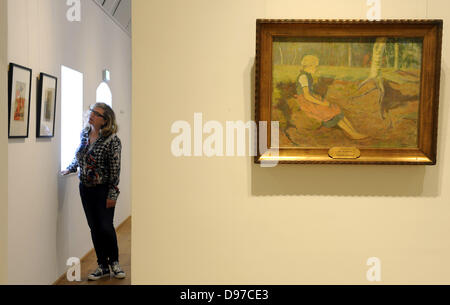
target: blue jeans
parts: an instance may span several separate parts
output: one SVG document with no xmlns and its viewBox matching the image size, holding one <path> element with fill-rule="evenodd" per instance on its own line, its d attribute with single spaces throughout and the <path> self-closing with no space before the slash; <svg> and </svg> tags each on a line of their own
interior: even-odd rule
<svg viewBox="0 0 450 305">
<path fill-rule="evenodd" d="M 108 192 L 108 187 L 105 185 L 99 185 L 91 187 L 88 187 L 80 183 L 79 190 L 83 207 L 91 233 L 92 240 L 97 257 L 97 261 L 99 265 L 107 266 L 113 262 L 118 260 L 118 247 L 116 234 L 113 222 L 115 207 L 110 208 L 106 208 L 106 203 Z"/>
</svg>

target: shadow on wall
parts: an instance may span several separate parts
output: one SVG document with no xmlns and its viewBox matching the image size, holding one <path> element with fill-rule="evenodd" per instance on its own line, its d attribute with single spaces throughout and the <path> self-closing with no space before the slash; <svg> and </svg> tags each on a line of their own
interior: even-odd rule
<svg viewBox="0 0 450 305">
<path fill-rule="evenodd" d="M 289 165 L 283 164 L 273 168 L 262 168 L 256 164 L 252 164 L 252 195 L 258 196 L 269 195 L 297 195 L 350 196 L 423 196 L 424 189 L 423 184 L 425 173 L 425 166 L 393 166 L 381 165 L 377 166 L 361 165 L 309 165 L 295 164 Z M 437 185 L 429 196 L 434 197 L 438 195 Z"/>
<path fill-rule="evenodd" d="M 442 177 L 443 163 L 444 148 L 442 135 L 447 128 L 447 124 L 439 126 L 438 146 L 438 160 L 436 166 L 386 165 L 323 165 L 301 164 L 280 164 L 272 168 L 263 168 L 258 164 L 253 164 L 253 158 L 249 158 L 251 162 L 251 196 L 303 196 L 307 195 L 324 196 L 396 196 L 419 197 L 438 197 L 441 190 L 441 182 L 439 178 Z M 255 71 L 254 58 L 251 58 L 249 65 L 245 73 L 245 77 L 251 77 L 251 119 L 255 120 Z M 440 105 L 445 100 L 443 89 L 445 82 L 444 71 L 441 72 L 441 80 Z M 443 122 L 444 109 L 441 107 L 439 122 Z"/>
</svg>

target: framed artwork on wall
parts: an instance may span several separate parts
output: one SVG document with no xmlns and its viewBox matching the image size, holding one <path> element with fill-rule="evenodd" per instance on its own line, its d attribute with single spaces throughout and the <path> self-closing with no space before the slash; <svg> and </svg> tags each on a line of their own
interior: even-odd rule
<svg viewBox="0 0 450 305">
<path fill-rule="evenodd" d="M 268 127 L 259 138 L 265 137 L 267 144 L 257 155 L 254 162 L 275 161 L 282 163 L 377 164 L 413 164 L 432 165 L 436 163 L 438 109 L 443 21 L 439 20 L 390 20 L 378 21 L 344 20 L 269 20 L 259 19 L 257 23 L 256 52 L 255 118 L 257 122 L 266 122 Z M 273 142 L 270 122 L 278 122 L 278 138 Z M 268 153 L 272 148 L 278 150 L 276 155 Z"/>
<path fill-rule="evenodd" d="M 10 63 L 9 67 L 8 80 L 9 84 L 8 91 L 8 138 L 28 138 L 30 105 L 32 78 L 32 70 L 28 68 L 12 63 Z"/>
<path fill-rule="evenodd" d="M 56 106 L 57 90 L 57 77 L 55 77 L 45 73 L 41 73 L 38 80 L 37 99 L 37 114 L 36 137 L 54 137 L 55 121 Z"/>
</svg>

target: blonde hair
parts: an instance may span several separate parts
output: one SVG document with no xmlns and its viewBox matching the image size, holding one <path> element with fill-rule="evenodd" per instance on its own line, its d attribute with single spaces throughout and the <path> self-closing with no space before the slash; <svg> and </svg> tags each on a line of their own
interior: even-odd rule
<svg viewBox="0 0 450 305">
<path fill-rule="evenodd" d="M 302 68 L 305 68 L 311 66 L 318 66 L 319 64 L 319 60 L 317 56 L 313 55 L 307 55 L 305 56 L 304 56 L 301 62 Z"/>
<path fill-rule="evenodd" d="M 111 107 L 108 105 L 104 103 L 95 103 L 94 105 L 90 106 L 89 110 L 86 112 L 85 117 L 85 128 L 86 128 L 90 127 L 89 120 L 89 116 L 90 110 L 92 110 L 97 107 L 103 109 L 104 111 L 103 115 L 106 119 L 106 123 L 101 127 L 100 133 L 102 136 L 107 137 L 118 132 L 118 126 L 116 120 L 115 114 Z"/>
</svg>

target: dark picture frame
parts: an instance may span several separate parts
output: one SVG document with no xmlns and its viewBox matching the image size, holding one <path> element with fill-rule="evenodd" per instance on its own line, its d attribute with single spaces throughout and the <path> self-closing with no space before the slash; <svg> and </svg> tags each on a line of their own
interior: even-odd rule
<svg viewBox="0 0 450 305">
<path fill-rule="evenodd" d="M 257 19 L 256 24 L 255 101 L 255 118 L 257 124 L 266 122 L 268 127 L 257 139 L 261 146 L 261 135 L 267 139 L 267 147 L 259 150 L 254 163 L 268 162 L 289 163 L 338 164 L 385 164 L 436 165 L 438 112 L 443 20 L 384 20 L 378 21 L 356 20 L 281 20 Z M 324 75 L 334 69 L 333 94 L 347 97 L 341 106 L 342 116 L 349 117 L 348 122 L 357 121 L 358 125 L 354 124 L 360 133 L 348 134 L 346 132 L 350 123 L 336 126 L 340 118 L 334 122 L 323 119 L 322 124 L 313 129 L 300 132 L 300 111 L 304 118 L 308 107 L 303 107 L 299 96 L 304 97 L 304 87 L 319 81 L 310 77 L 303 76 L 304 67 L 312 67 L 311 73 Z M 372 41 L 372 49 L 366 48 L 370 61 L 364 66 L 361 54 L 357 64 L 354 55 L 352 63 L 351 45 L 347 56 L 341 59 L 353 74 L 342 78 L 345 69 L 331 63 L 330 57 L 338 55 L 338 46 L 331 52 L 320 51 L 320 47 L 330 42 L 336 45 L 348 42 Z M 386 118 L 386 109 L 381 109 L 383 100 L 390 98 L 390 106 L 405 96 L 400 96 L 407 85 L 416 90 L 413 110 L 407 110 L 415 115 L 394 112 L 404 108 L 387 109 L 397 115 L 394 128 L 390 127 Z M 394 43 L 403 39 L 415 41 L 420 47 L 416 53 L 405 47 L 408 52 L 412 53 L 409 63 L 405 63 L 404 71 L 390 70 L 394 61 Z M 376 131 L 383 137 L 393 137 L 388 132 L 395 131 L 402 138 L 400 124 L 411 126 L 414 132 L 409 133 L 412 145 L 395 142 L 384 143 L 375 136 L 357 136 L 371 132 L 372 122 L 376 122 L 372 127 L 384 126 Z M 378 74 L 372 84 L 372 92 L 355 97 L 346 91 L 350 87 L 360 89 L 371 76 L 375 59 L 379 62 L 378 57 L 385 62 L 384 70 L 378 67 Z M 383 84 L 390 74 L 405 78 L 409 83 L 401 87 L 390 88 L 394 83 Z M 271 121 L 279 121 L 279 146 L 272 145 L 271 136 Z M 320 58 L 323 65 L 318 64 L 307 66 L 301 57 L 314 52 L 319 55 L 310 57 Z M 387 41 L 391 43 L 389 55 L 374 57 L 377 42 L 384 43 L 382 52 L 387 53 Z M 331 98 L 317 95 L 316 101 L 321 101 L 323 106 L 332 107 Z M 373 120 L 369 121 L 369 111 L 364 99 L 369 99 L 374 109 L 371 113 Z M 353 105 L 361 105 L 362 110 L 351 112 Z M 328 145 L 326 141 L 338 144 L 340 140 L 348 145 Z M 356 65 L 361 76 L 356 80 Z M 339 54 L 345 54 L 346 50 L 344 45 Z M 397 95 L 389 94 L 388 90 L 394 91 Z M 317 135 L 323 136 L 319 144 Z M 334 84 L 340 75 L 339 85 Z M 279 150 L 277 154 L 273 154 L 273 149 Z M 412 69 L 412 60 L 417 63 Z M 398 47 L 395 48 L 397 62 Z M 332 137 L 325 133 L 333 132 Z M 327 126 L 324 122 L 334 123 Z M 309 141 L 303 139 L 314 139 Z"/>
<path fill-rule="evenodd" d="M 37 98 L 36 137 L 41 138 L 49 138 L 54 137 L 55 123 L 56 111 L 57 89 L 58 80 L 57 77 L 41 72 L 38 79 Z"/>
<path fill-rule="evenodd" d="M 8 80 L 8 138 L 27 138 L 29 131 L 30 101 L 31 99 L 32 75 L 32 69 L 13 63 L 9 63 Z"/>
</svg>

